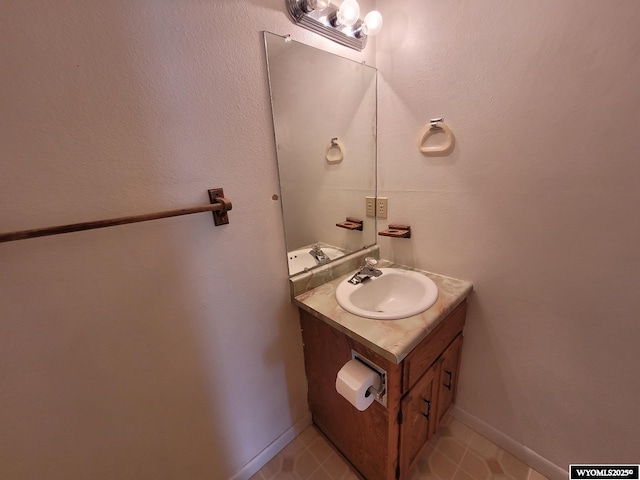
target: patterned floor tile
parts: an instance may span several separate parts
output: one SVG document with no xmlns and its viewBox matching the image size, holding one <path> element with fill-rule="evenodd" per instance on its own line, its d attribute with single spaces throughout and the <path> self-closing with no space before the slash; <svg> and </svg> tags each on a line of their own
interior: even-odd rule
<svg viewBox="0 0 640 480">
<path fill-rule="evenodd" d="M 412 469 L 407 476 L 407 480 L 547 480 L 545 477 L 454 418 L 447 415 L 443 421 L 439 433 L 432 438 L 419 454 Z M 288 445 L 249 480 L 361 480 L 342 456 L 314 426 L 310 426 Z"/>
<path fill-rule="evenodd" d="M 487 480 L 491 478 L 492 473 L 484 458 L 483 458 L 471 450 L 467 450 L 460 464 L 460 468 L 476 480 Z"/>
<path fill-rule="evenodd" d="M 457 468 L 457 464 L 446 457 L 436 449 L 429 457 L 429 465 L 432 474 L 441 480 L 452 480 Z"/>
<path fill-rule="evenodd" d="M 530 468 L 525 464 L 508 453 L 502 450 L 497 457 L 499 462 L 503 469 L 508 475 L 516 480 L 527 480 L 529 473 Z"/>
<path fill-rule="evenodd" d="M 451 437 L 442 437 L 437 443 L 436 449 L 444 455 L 455 463 L 459 464 L 463 457 L 467 448 L 467 447 L 460 442 L 457 438 Z"/>
</svg>

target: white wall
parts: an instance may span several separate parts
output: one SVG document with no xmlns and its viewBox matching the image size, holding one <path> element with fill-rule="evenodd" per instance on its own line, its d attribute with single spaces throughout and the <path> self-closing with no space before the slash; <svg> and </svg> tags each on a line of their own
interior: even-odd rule
<svg viewBox="0 0 640 480">
<path fill-rule="evenodd" d="M 214 228 L 211 215 L 204 214 L 0 245 L 0 477 L 13 479 L 228 479 L 298 422 L 308 419 L 298 316 L 289 300 L 280 204 L 271 200 L 278 187 L 262 35 L 264 29 L 359 59 L 370 57 L 332 44 L 291 24 L 282 1 L 133 1 L 63 0 L 55 2 L 22 1 L 0 4 L 0 156 L 0 228 L 3 232 L 164 210 L 208 202 L 207 189 L 221 186 L 233 202 L 230 225 Z"/>
<path fill-rule="evenodd" d="M 380 193 L 389 197 L 389 221 L 406 222 L 414 227 L 411 241 L 381 239 L 382 256 L 418 267 L 472 281 L 476 287 L 470 303 L 458 404 L 464 411 L 565 470 L 570 462 L 636 462 L 640 451 L 638 401 L 640 395 L 638 341 L 640 334 L 638 296 L 640 175 L 640 92 L 639 85 L 640 3 L 633 0 L 600 1 L 589 0 L 518 2 L 503 0 L 466 1 L 407 0 L 403 2 L 378 2 L 386 22 L 378 40 Z M 443 116 L 457 137 L 455 153 L 443 158 L 425 157 L 415 148 L 419 131 L 430 118 Z"/>
</svg>

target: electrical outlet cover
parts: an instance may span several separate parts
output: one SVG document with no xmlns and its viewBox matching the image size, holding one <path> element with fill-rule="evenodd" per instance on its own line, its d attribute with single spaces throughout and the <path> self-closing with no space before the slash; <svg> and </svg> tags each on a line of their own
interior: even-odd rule
<svg viewBox="0 0 640 480">
<path fill-rule="evenodd" d="M 388 198 L 386 197 L 377 197 L 376 202 L 376 216 L 379 218 L 387 218 L 388 206 Z"/>
</svg>

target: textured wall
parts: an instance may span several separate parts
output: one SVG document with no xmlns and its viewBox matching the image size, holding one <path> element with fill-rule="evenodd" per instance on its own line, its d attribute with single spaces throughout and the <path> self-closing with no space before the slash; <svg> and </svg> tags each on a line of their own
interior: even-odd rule
<svg viewBox="0 0 640 480">
<path fill-rule="evenodd" d="M 0 245 L 0 477 L 9 479 L 228 479 L 308 413 L 298 318 L 289 300 L 280 204 L 270 200 L 278 185 L 262 36 L 264 29 L 359 59 L 374 53 L 359 54 L 294 27 L 280 1 L 127 1 L 69 0 L 41 2 L 27 0 L 0 4 L 0 157 L 0 231 L 9 231 L 149 212 L 208 202 L 207 189 L 221 186 L 234 203 L 230 225 L 214 228 L 209 213 Z"/>
<path fill-rule="evenodd" d="M 640 3 L 630 0 L 517 2 L 502 0 L 444 2 L 411 0 L 379 4 L 386 23 L 378 41 L 377 62 L 380 73 L 379 192 L 389 196 L 389 220 L 410 223 L 415 233 L 410 241 L 381 239 L 383 257 L 472 281 L 476 287 L 470 305 L 458 404 L 462 409 L 564 469 L 571 462 L 636 462 L 640 446 L 636 432 L 640 429 L 637 340 L 640 336 L 638 289 L 640 226 L 637 209 L 640 204 L 640 138 L 636 131 L 640 121 L 640 57 Z M 416 148 L 418 133 L 429 118 L 444 116 L 457 138 L 456 150 L 449 157 L 424 157 Z"/>
</svg>

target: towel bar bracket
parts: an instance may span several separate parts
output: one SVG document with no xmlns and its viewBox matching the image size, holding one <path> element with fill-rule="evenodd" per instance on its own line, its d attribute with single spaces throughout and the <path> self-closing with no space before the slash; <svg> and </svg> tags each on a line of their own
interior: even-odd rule
<svg viewBox="0 0 640 480">
<path fill-rule="evenodd" d="M 212 204 L 220 204 L 224 207 L 220 210 L 212 211 L 215 226 L 229 224 L 229 219 L 227 213 L 232 208 L 231 203 L 228 199 L 224 197 L 224 193 L 222 188 L 217 188 L 213 189 L 208 190 L 211 205 Z"/>
</svg>

